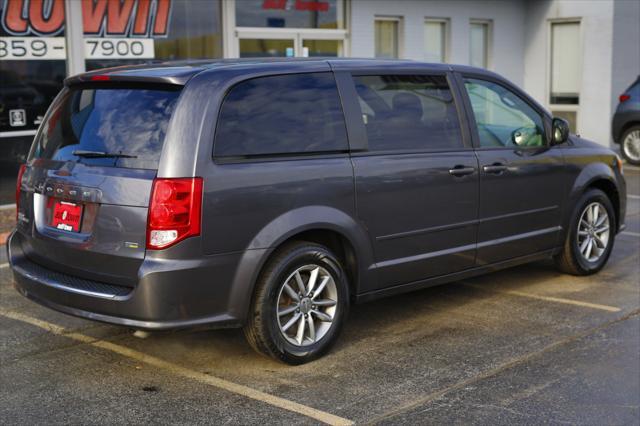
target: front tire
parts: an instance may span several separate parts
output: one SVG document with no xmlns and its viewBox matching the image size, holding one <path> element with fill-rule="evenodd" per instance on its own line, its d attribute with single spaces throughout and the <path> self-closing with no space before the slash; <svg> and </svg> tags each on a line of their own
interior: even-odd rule
<svg viewBox="0 0 640 426">
<path fill-rule="evenodd" d="M 574 209 L 562 252 L 555 257 L 556 265 L 560 271 L 574 275 L 586 275 L 593 274 L 601 270 L 609 259 L 614 242 L 616 229 L 615 214 L 610 200 L 604 192 L 598 189 L 590 189 L 580 198 Z"/>
<path fill-rule="evenodd" d="M 625 131 L 620 141 L 620 148 L 622 155 L 628 163 L 636 166 L 640 165 L 640 125 L 634 125 Z"/>
<path fill-rule="evenodd" d="M 257 283 L 250 313 L 244 332 L 249 344 L 258 352 L 293 365 L 302 364 L 316 359 L 327 352 L 337 339 L 347 315 L 349 304 L 349 295 L 347 277 L 337 257 L 327 248 L 318 244 L 306 242 L 295 242 L 285 246 L 277 251 L 264 268 Z"/>
</svg>

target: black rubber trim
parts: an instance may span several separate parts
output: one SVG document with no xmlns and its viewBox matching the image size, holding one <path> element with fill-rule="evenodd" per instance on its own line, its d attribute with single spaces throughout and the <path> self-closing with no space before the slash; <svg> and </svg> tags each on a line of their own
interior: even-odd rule
<svg viewBox="0 0 640 426">
<path fill-rule="evenodd" d="M 90 296 L 114 299 L 126 298 L 132 292 L 132 288 L 104 283 L 85 279 L 57 272 L 43 267 L 22 256 L 17 259 L 12 265 L 14 271 L 26 277 L 45 285 L 68 291 L 82 294 Z"/>
</svg>

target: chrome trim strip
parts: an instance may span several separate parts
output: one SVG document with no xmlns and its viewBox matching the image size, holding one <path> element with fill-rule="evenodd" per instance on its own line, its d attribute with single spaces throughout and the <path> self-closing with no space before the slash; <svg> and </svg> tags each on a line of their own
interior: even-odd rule
<svg viewBox="0 0 640 426">
<path fill-rule="evenodd" d="M 408 231 L 399 233 L 380 236 L 375 239 L 381 241 L 389 240 L 399 238 L 412 236 L 422 234 L 436 232 L 461 228 L 478 224 L 478 220 L 472 220 L 468 221 L 445 225 L 436 226 L 412 231 Z"/>
<path fill-rule="evenodd" d="M 19 130 L 21 131 L 16 131 L 0 132 L 0 138 L 20 137 L 21 136 L 35 136 L 37 132 L 37 130 Z"/>
<path fill-rule="evenodd" d="M 538 213 L 559 209 L 559 205 L 550 206 L 522 211 L 489 217 L 478 220 L 481 223 L 508 218 L 515 217 L 523 215 Z"/>
<path fill-rule="evenodd" d="M 539 213 L 559 209 L 558 205 L 557 205 L 533 209 L 484 218 L 480 219 L 467 221 L 444 225 L 440 225 L 432 227 L 409 231 L 402 232 L 393 234 L 389 234 L 376 237 L 376 241 L 384 241 L 398 238 L 409 237 L 417 235 L 442 231 L 451 230 L 464 227 L 481 224 L 487 222 L 530 214 Z"/>
<path fill-rule="evenodd" d="M 554 227 L 546 228 L 525 233 L 510 236 L 487 241 L 477 243 L 477 246 L 478 249 L 489 246 L 501 244 L 518 240 L 543 235 L 548 233 L 557 232 L 562 230 L 562 226 L 556 226 Z"/>
<path fill-rule="evenodd" d="M 557 232 L 561 230 L 562 226 L 557 226 L 529 232 L 487 241 L 481 243 L 464 245 L 448 249 L 425 253 L 408 257 L 392 259 L 376 263 L 372 265 L 371 269 L 388 267 L 404 263 L 414 262 L 440 256 L 453 254 L 465 251 L 478 249 L 489 246 L 501 244 L 517 240 L 529 238 L 553 232 Z"/>
<path fill-rule="evenodd" d="M 476 250 L 476 244 L 469 244 L 467 245 L 461 246 L 448 249 L 425 253 L 417 255 L 402 258 L 398 258 L 384 261 L 372 265 L 373 268 L 382 268 L 410 262 L 414 262 L 440 256 L 447 255 L 470 250 Z"/>
</svg>

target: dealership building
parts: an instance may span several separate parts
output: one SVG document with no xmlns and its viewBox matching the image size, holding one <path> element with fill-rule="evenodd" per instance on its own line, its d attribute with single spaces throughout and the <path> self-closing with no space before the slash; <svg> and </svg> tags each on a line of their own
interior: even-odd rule
<svg viewBox="0 0 640 426">
<path fill-rule="evenodd" d="M 0 157 L 5 171 L 11 168 L 7 164 L 23 161 L 31 141 L 47 107 L 67 76 L 108 66 L 180 59 L 292 56 L 405 58 L 422 61 L 468 64 L 493 70 L 509 78 L 557 115 L 567 118 L 576 132 L 605 145 L 611 144 L 610 122 L 619 95 L 640 73 L 640 0 L 516 0 L 494 1 L 452 0 L 0 0 L 0 92 Z"/>
</svg>

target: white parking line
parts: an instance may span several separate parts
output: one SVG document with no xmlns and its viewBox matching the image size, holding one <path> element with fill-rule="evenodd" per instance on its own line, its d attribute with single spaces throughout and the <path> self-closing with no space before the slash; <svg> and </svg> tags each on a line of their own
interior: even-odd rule
<svg viewBox="0 0 640 426">
<path fill-rule="evenodd" d="M 3 204 L 5 205 L 0 205 L 0 211 L 4 210 L 8 210 L 13 209 L 17 206 L 14 204 Z"/>
<path fill-rule="evenodd" d="M 4 264 L 0 264 L 0 269 L 6 268 L 9 267 L 9 263 L 2 263 Z"/>
<path fill-rule="evenodd" d="M 620 234 L 627 235 L 628 235 L 636 237 L 640 237 L 640 233 L 628 231 L 624 231 Z"/>
<path fill-rule="evenodd" d="M 640 199 L 640 196 L 638 195 L 627 194 L 627 198 L 634 199 Z"/>
<path fill-rule="evenodd" d="M 505 290 L 505 291 L 489 289 L 484 286 L 466 283 L 462 283 L 463 285 L 494 293 L 511 295 L 516 296 L 551 302 L 572 305 L 613 312 L 619 312 L 622 310 L 616 307 L 580 301 L 569 299 L 546 296 L 532 294 L 524 292 L 509 290 Z"/>
<path fill-rule="evenodd" d="M 46 330 L 54 334 L 62 336 L 106 350 L 113 352 L 125 357 L 162 369 L 179 376 L 190 379 L 233 393 L 308 417 L 329 425 L 353 425 L 352 421 L 338 416 L 245 386 L 234 383 L 211 375 L 198 372 L 117 344 L 93 338 L 79 333 L 71 332 L 60 326 L 19 313 L 5 310 L 0 308 L 0 315 L 12 319 L 27 323 Z"/>
</svg>

